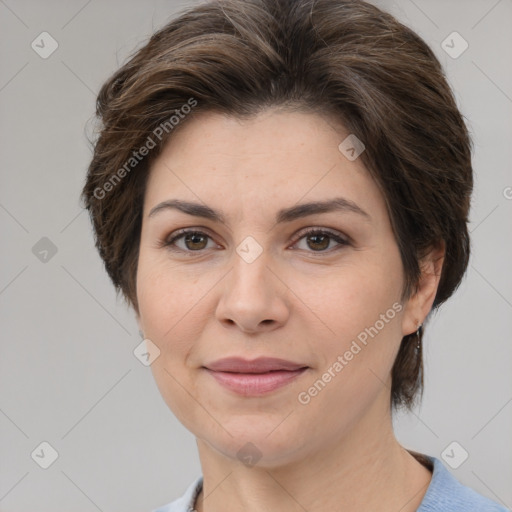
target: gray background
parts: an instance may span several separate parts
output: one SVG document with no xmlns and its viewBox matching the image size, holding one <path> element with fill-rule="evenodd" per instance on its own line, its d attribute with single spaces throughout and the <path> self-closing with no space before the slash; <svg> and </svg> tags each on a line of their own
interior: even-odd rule
<svg viewBox="0 0 512 512">
<path fill-rule="evenodd" d="M 84 129 L 94 113 L 95 95 L 103 81 L 156 29 L 187 3 L 174 1 L 56 1 L 0 0 L 0 129 L 1 153 L 0 223 L 2 231 L 0 278 L 1 351 L 0 366 L 0 511 L 148 511 L 179 496 L 200 472 L 194 437 L 179 424 L 161 398 L 149 370 L 134 357 L 133 351 L 140 341 L 133 313 L 117 298 L 94 248 L 89 219 L 77 202 L 90 156 Z M 510 342 L 512 298 L 511 274 L 512 180 L 512 76 L 509 57 L 512 46 L 512 0 L 445 1 L 403 0 L 377 3 L 414 29 L 431 45 L 443 64 L 475 142 L 474 162 L 476 187 L 471 215 L 473 254 L 467 277 L 453 299 L 433 318 L 425 339 L 426 389 L 423 404 L 412 414 L 396 416 L 396 434 L 404 446 L 439 457 L 449 444 L 456 440 L 470 455 L 458 469 L 449 469 L 461 482 L 512 508 L 512 346 Z M 48 31 L 60 46 L 48 59 L 42 59 L 30 46 L 42 31 Z M 470 44 L 461 56 L 453 60 L 441 47 L 441 42 L 455 30 Z M 30 455 L 45 440 L 60 454 L 48 469 L 42 469 Z M 41 262 L 40 241 L 43 236 L 50 239 L 58 251 Z"/>
</svg>

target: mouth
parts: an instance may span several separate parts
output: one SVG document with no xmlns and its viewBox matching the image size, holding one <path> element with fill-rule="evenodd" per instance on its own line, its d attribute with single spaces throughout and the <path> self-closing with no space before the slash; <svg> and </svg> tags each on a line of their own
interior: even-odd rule
<svg viewBox="0 0 512 512">
<path fill-rule="evenodd" d="M 227 358 L 208 364 L 203 367 L 221 386 L 239 395 L 246 396 L 257 396 L 272 392 L 289 384 L 306 371 L 309 367 L 305 365 L 274 358 L 260 358 L 252 361 L 239 358 Z"/>
</svg>

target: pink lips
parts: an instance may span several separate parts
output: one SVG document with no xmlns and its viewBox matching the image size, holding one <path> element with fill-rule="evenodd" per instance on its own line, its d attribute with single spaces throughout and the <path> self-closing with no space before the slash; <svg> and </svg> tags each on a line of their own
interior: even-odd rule
<svg viewBox="0 0 512 512">
<path fill-rule="evenodd" d="M 246 360 L 241 358 L 233 357 L 219 360 L 205 365 L 205 369 L 216 379 L 216 381 L 228 389 L 244 396 L 255 396 L 275 390 L 284 386 L 292 381 L 306 370 L 307 366 L 288 361 L 282 359 L 262 357 L 254 360 Z"/>
</svg>

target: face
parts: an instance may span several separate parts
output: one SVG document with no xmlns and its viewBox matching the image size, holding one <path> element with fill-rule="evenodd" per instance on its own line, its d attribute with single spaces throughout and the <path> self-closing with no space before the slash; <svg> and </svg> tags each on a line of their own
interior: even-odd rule
<svg viewBox="0 0 512 512">
<path fill-rule="evenodd" d="M 400 256 L 381 193 L 359 159 L 350 162 L 337 148 L 349 133 L 316 114 L 267 110 L 251 120 L 242 121 L 215 113 L 204 113 L 178 131 L 152 166 L 145 195 L 137 278 L 138 321 L 143 333 L 161 352 L 150 367 L 162 396 L 177 418 L 198 438 L 223 455 L 235 459 L 239 450 L 250 441 L 258 449 L 262 465 L 284 464 L 337 443 L 370 414 L 381 414 L 388 409 L 391 369 L 403 335 L 414 330 L 416 311 L 400 301 L 404 280 Z M 236 373 L 212 371 L 215 362 L 232 356 L 251 361 L 262 357 L 283 359 L 300 367 L 251 376 L 247 367 Z"/>
</svg>

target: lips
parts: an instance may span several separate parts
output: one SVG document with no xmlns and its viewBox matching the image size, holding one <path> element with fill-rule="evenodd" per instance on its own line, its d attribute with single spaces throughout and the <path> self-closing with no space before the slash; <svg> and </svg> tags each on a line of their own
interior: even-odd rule
<svg viewBox="0 0 512 512">
<path fill-rule="evenodd" d="M 272 392 L 281 388 L 292 382 L 309 368 L 305 365 L 281 359 L 264 357 L 253 360 L 246 360 L 242 358 L 225 358 L 205 365 L 205 370 L 224 388 L 239 395 L 246 397 L 254 397 Z"/>
<path fill-rule="evenodd" d="M 308 365 L 300 364 L 282 359 L 262 357 L 252 360 L 247 360 L 242 358 L 232 357 L 218 360 L 204 366 L 212 371 L 251 374 L 264 373 L 281 370 L 286 371 L 295 371 L 306 367 Z"/>
</svg>

